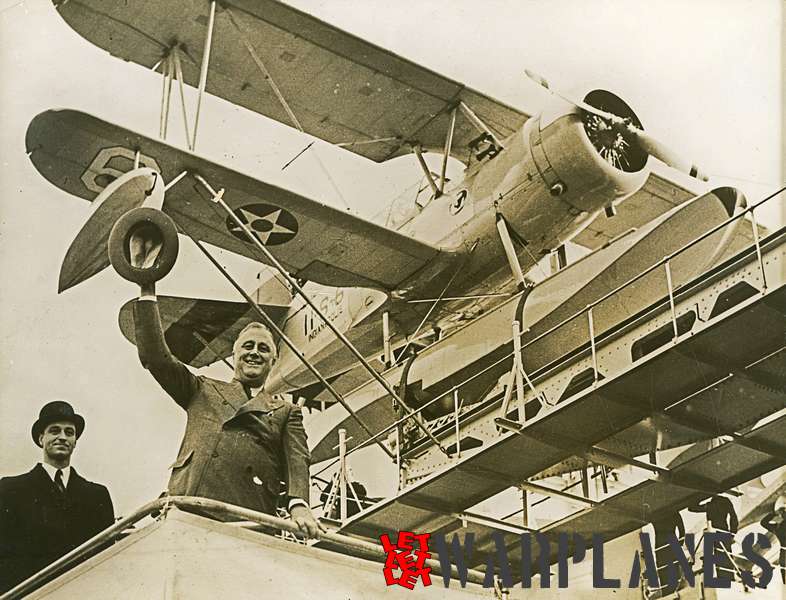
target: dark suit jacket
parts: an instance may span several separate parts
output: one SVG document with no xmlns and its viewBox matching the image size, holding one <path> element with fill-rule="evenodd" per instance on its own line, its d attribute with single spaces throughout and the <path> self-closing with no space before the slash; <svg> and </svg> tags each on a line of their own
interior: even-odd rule
<svg viewBox="0 0 786 600">
<path fill-rule="evenodd" d="M 191 373 L 186 366 L 172 356 L 164 340 L 157 303 L 150 301 L 138 301 L 135 306 L 136 341 L 141 361 L 168 394 L 187 412 L 186 430 L 169 482 L 169 494 L 174 495 L 189 495 L 211 498 L 274 515 L 282 480 L 286 483 L 288 496 L 308 500 L 310 458 L 300 407 L 262 392 L 250 400 L 240 381 L 224 382 Z"/>
<path fill-rule="evenodd" d="M 85 480 L 72 467 L 65 496 L 58 492 L 52 480 L 40 464 L 25 474 L 0 479 L 0 592 L 7 590 L 79 545 L 114 522 L 113 506 L 107 487 Z"/>
</svg>

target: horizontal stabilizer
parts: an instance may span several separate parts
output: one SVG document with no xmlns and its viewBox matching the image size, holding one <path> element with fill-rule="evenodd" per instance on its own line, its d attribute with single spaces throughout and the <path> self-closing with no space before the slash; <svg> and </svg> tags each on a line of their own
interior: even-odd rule
<svg viewBox="0 0 786 600">
<path fill-rule="evenodd" d="M 232 355 L 233 344 L 239 332 L 250 322 L 259 320 L 258 316 L 248 303 L 164 296 L 158 296 L 158 303 L 166 341 L 173 355 L 182 362 L 196 368 L 201 368 Z M 134 304 L 137 300 L 131 300 L 123 305 L 119 314 L 119 325 L 124 336 L 135 345 Z M 259 305 L 275 322 L 280 323 L 288 310 L 288 306 Z"/>
</svg>

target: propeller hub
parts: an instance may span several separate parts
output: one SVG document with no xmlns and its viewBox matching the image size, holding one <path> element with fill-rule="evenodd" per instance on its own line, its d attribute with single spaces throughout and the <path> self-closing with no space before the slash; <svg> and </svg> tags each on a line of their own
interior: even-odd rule
<svg viewBox="0 0 786 600">
<path fill-rule="evenodd" d="M 605 90 L 595 90 L 586 95 L 584 101 L 591 106 L 620 117 L 622 121 L 614 122 L 599 115 L 582 110 L 582 120 L 585 132 L 593 146 L 601 157 L 613 167 L 624 172 L 637 172 L 644 168 L 649 155 L 642 149 L 634 134 L 629 131 L 627 125 L 632 125 L 638 129 L 642 129 L 641 123 L 631 108 L 619 97 Z"/>
</svg>

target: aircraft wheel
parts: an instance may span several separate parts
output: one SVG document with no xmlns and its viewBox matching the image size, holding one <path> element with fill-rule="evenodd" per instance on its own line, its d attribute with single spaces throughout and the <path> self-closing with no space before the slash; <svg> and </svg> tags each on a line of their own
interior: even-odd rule
<svg viewBox="0 0 786 600">
<path fill-rule="evenodd" d="M 141 285 L 149 284 L 158 281 L 168 274 L 174 265 L 178 254 L 179 243 L 176 226 L 170 217 L 161 211 L 151 207 L 139 207 L 129 211 L 119 218 L 111 230 L 108 242 L 108 253 L 110 262 L 119 275 L 125 279 Z"/>
</svg>

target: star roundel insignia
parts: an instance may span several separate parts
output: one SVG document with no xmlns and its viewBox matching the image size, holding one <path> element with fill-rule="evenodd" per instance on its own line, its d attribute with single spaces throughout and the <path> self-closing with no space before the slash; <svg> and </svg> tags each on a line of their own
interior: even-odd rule
<svg viewBox="0 0 786 600">
<path fill-rule="evenodd" d="M 267 246 L 279 245 L 287 242 L 294 238 L 298 231 L 298 222 L 292 214 L 277 206 L 266 204 L 250 204 L 233 209 L 235 214 L 257 237 L 261 243 Z M 228 230 L 234 235 L 245 242 L 250 243 L 246 233 L 231 217 L 227 217 L 226 224 Z"/>
</svg>

